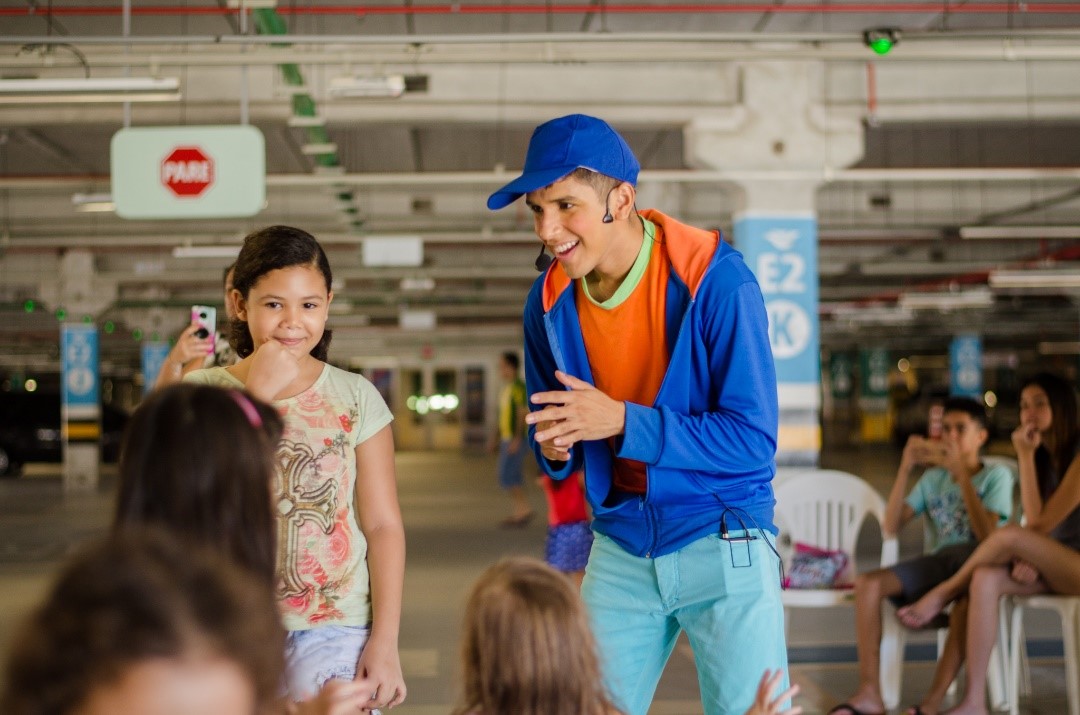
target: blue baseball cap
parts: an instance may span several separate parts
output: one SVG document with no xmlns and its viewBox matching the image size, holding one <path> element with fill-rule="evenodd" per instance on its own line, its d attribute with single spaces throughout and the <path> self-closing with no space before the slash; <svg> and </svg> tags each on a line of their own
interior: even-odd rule
<svg viewBox="0 0 1080 715">
<path fill-rule="evenodd" d="M 581 167 L 635 186 L 640 168 L 639 162 L 623 138 L 609 125 L 601 119 L 581 114 L 572 114 L 548 121 L 535 129 L 530 140 L 522 175 L 489 196 L 486 204 L 491 211 L 506 207 L 523 195 L 554 183 Z"/>
</svg>

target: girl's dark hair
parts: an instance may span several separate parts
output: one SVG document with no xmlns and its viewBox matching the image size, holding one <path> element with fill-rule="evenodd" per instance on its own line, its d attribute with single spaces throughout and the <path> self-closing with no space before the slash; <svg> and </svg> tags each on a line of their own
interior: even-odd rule
<svg viewBox="0 0 1080 715">
<path fill-rule="evenodd" d="M 213 546 L 272 585 L 275 578 L 276 552 L 275 521 L 271 498 L 275 470 L 274 453 L 283 430 L 283 421 L 275 409 L 240 391 L 183 382 L 155 392 L 133 413 L 122 444 L 114 530 L 152 525 L 180 534 L 195 542 Z"/>
<path fill-rule="evenodd" d="M 235 664 L 252 685 L 260 712 L 267 712 L 276 699 L 284 669 L 284 632 L 279 622 L 273 593 L 262 580 L 206 546 L 184 542 L 160 530 L 132 530 L 114 534 L 74 558 L 64 569 L 43 602 L 24 623 L 9 654 L 0 701 L 0 710 L 7 715 L 64 715 L 81 707 L 96 688 L 117 682 L 133 667 L 149 659 L 223 658 Z"/>
<path fill-rule="evenodd" d="M 1052 436 L 1052 452 L 1044 445 L 1040 446 L 1035 455 L 1037 475 L 1054 474 L 1057 479 L 1061 478 L 1075 456 L 1080 436 L 1076 395 L 1072 383 L 1052 373 L 1040 372 L 1023 381 L 1021 385 L 1021 392 L 1029 386 L 1037 386 L 1043 390 L 1049 400 L 1052 416 L 1051 432 Z"/>
<path fill-rule="evenodd" d="M 279 225 L 274 225 L 252 232 L 245 239 L 234 268 L 233 286 L 246 300 L 251 289 L 262 276 L 274 270 L 303 266 L 315 268 L 323 275 L 328 293 L 332 286 L 332 275 L 328 259 L 323 249 L 312 235 L 300 229 Z M 234 317 L 229 326 L 229 343 L 242 359 L 253 353 L 255 348 L 247 322 Z M 328 358 L 328 350 L 332 336 L 331 329 L 325 329 L 320 342 L 309 352 L 314 358 L 325 362 Z"/>
</svg>

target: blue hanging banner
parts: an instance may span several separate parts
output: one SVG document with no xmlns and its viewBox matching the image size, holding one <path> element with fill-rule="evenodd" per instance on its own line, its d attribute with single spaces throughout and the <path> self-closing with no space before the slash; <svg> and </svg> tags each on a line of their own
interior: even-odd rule
<svg viewBox="0 0 1080 715">
<path fill-rule="evenodd" d="M 744 256 L 747 266 L 755 273 L 763 295 L 769 319 L 770 342 L 775 362 L 778 383 L 810 383 L 816 386 L 820 383 L 819 350 L 816 219 L 811 215 L 784 215 L 770 216 L 753 214 L 737 218 L 734 227 L 737 246 Z"/>
<path fill-rule="evenodd" d="M 955 395 L 971 397 L 978 399 L 982 399 L 982 345 L 981 338 L 973 333 L 954 336 L 950 346 L 950 366 L 951 392 Z"/>
<path fill-rule="evenodd" d="M 142 342 L 141 349 L 142 371 L 144 379 L 143 394 L 148 394 L 152 391 L 160 371 L 170 350 L 168 342 Z"/>
<path fill-rule="evenodd" d="M 63 387 L 62 394 L 62 403 L 65 408 L 78 412 L 80 408 L 93 407 L 92 413 L 96 415 L 99 408 L 99 366 L 98 333 L 95 326 L 83 324 L 64 324 L 61 328 L 61 350 Z"/>
<path fill-rule="evenodd" d="M 70 446 L 77 444 L 97 444 L 100 439 L 99 353 L 98 334 L 96 326 L 84 324 L 63 324 L 61 328 L 62 396 L 62 433 L 65 446 L 65 485 L 70 484 L 67 475 Z M 79 482 L 96 483 L 96 475 L 79 477 Z M 91 471 L 96 468 L 96 459 Z"/>
<path fill-rule="evenodd" d="M 819 416 L 821 375 L 820 370 L 816 217 L 811 213 L 748 213 L 736 216 L 734 223 L 735 246 L 742 252 L 746 263 L 758 280 L 768 317 L 769 340 L 776 371 L 780 417 L 776 463 L 788 466 L 812 466 L 817 464 L 821 443 Z"/>
</svg>

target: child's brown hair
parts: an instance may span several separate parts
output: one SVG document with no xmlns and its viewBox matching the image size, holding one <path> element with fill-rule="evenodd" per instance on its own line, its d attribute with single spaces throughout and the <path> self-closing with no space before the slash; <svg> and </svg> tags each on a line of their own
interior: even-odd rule
<svg viewBox="0 0 1080 715">
<path fill-rule="evenodd" d="M 501 561 L 484 572 L 476 583 L 467 604 L 463 629 L 462 658 L 464 682 L 462 705 L 455 710 L 455 715 L 473 714 L 480 715 L 610 715 L 617 712 L 604 689 L 596 648 L 582 601 L 567 578 L 539 560 L 515 556 Z"/>
</svg>

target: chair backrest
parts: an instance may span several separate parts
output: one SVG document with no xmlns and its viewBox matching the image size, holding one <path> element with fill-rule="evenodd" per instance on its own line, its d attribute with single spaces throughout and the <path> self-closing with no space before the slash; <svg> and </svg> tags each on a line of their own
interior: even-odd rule
<svg viewBox="0 0 1080 715">
<path fill-rule="evenodd" d="M 782 534 L 787 533 L 793 542 L 801 542 L 825 549 L 842 550 L 849 555 L 849 563 L 854 564 L 856 544 L 863 522 L 869 516 L 874 517 L 880 530 L 885 514 L 885 501 L 867 482 L 851 474 L 835 470 L 811 469 L 788 477 L 775 486 L 776 507 L 775 519 Z M 895 538 L 885 539 L 883 533 L 881 565 L 889 565 L 897 559 L 897 544 Z"/>
</svg>

